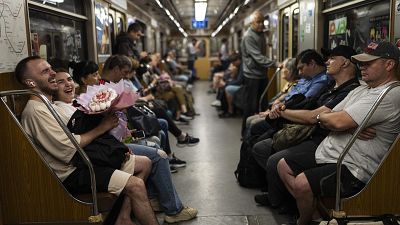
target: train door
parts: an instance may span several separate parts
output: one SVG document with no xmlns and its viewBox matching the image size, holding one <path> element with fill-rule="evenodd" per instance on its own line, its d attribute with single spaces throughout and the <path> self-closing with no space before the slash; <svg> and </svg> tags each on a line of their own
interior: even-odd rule
<svg viewBox="0 0 400 225">
<path fill-rule="evenodd" d="M 281 62 L 288 58 L 295 58 L 298 53 L 299 47 L 298 49 L 299 37 L 299 7 L 298 2 L 287 7 L 282 9 L 280 13 L 280 37 L 281 41 L 280 44 L 279 59 Z M 282 89 L 286 82 L 286 81 L 282 79 L 278 79 L 278 86 Z"/>
<path fill-rule="evenodd" d="M 109 11 L 109 7 L 108 3 L 101 1 L 96 1 L 95 4 L 95 17 L 96 37 L 96 41 L 97 55 L 99 63 L 101 63 L 105 61 L 111 54 L 110 30 Z"/>
<path fill-rule="evenodd" d="M 298 30 L 299 24 L 299 7 L 297 2 L 281 10 L 280 17 L 280 34 L 281 40 L 280 51 L 280 55 L 279 59 L 282 61 L 287 58 L 294 57 L 298 54 L 298 37 L 299 28 Z"/>
<path fill-rule="evenodd" d="M 210 46 L 210 39 L 208 38 L 200 38 L 198 39 L 198 43 L 197 45 L 199 50 L 197 55 L 198 57 L 196 61 L 195 62 L 195 67 L 198 78 L 203 80 L 207 80 L 210 71 L 210 67 L 211 67 L 209 58 Z"/>
<path fill-rule="evenodd" d="M 126 19 L 125 14 L 114 9 L 109 9 L 108 19 L 110 31 L 110 43 L 111 47 L 116 45 L 115 44 L 117 35 L 121 33 L 122 32 L 126 31 Z"/>
</svg>

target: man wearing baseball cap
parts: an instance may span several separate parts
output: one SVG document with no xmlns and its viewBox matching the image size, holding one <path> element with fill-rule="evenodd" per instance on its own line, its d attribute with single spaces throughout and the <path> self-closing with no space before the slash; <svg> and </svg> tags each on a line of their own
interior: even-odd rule
<svg viewBox="0 0 400 225">
<path fill-rule="evenodd" d="M 336 184 L 336 163 L 341 153 L 352 136 L 352 132 L 358 127 L 381 92 L 389 85 L 397 81 L 396 74 L 400 53 L 396 46 L 388 42 L 370 43 L 363 54 L 354 55 L 350 58 L 358 65 L 361 72 L 362 80 L 366 82 L 348 94 L 346 98 L 330 111 L 320 113 L 315 118 L 321 125 L 332 132 L 323 140 L 316 150 L 315 157 L 308 160 L 302 159 L 301 161 L 314 161 L 314 166 L 303 165 L 298 158 L 289 156 L 280 160 L 278 164 L 278 172 L 284 184 L 296 200 L 300 215 L 297 223 L 301 225 L 309 223 L 315 210 L 315 196 L 334 197 Z M 367 124 L 368 129 L 359 136 L 344 159 L 342 168 L 341 187 L 341 196 L 346 197 L 356 194 L 363 188 L 375 172 L 390 146 L 400 131 L 400 88 L 396 87 L 387 94 Z"/>
<path fill-rule="evenodd" d="M 357 70 L 356 65 L 351 62 L 351 56 L 356 55 L 355 51 L 351 46 L 340 45 L 331 50 L 321 49 L 322 53 L 326 59 L 327 75 L 334 79 L 329 83 L 328 88 L 316 99 L 309 100 L 311 110 L 301 109 L 287 109 L 279 111 L 277 116 L 288 120 L 292 123 L 312 125 L 313 124 L 317 125 L 315 130 L 309 137 L 297 144 L 288 145 L 285 149 L 278 151 L 277 146 L 273 146 L 273 139 L 267 139 L 256 143 L 252 150 L 253 156 L 262 168 L 266 170 L 268 185 L 268 194 L 256 195 L 255 201 L 262 205 L 270 205 L 273 207 L 280 207 L 280 211 L 285 211 L 290 210 L 292 203 L 284 199 L 290 199 L 284 185 L 281 181 L 276 168 L 279 160 L 293 154 L 300 154 L 303 156 L 297 157 L 298 161 L 302 161 L 301 164 L 309 164 L 314 165 L 314 158 L 315 152 L 319 144 L 329 134 L 329 130 L 318 126 L 316 116 L 326 111 L 330 112 L 334 107 L 346 97 L 348 93 L 360 85 L 357 76 Z M 310 163 L 301 160 L 303 159 L 307 160 L 311 158 Z M 302 155 L 307 153 L 308 157 Z"/>
</svg>

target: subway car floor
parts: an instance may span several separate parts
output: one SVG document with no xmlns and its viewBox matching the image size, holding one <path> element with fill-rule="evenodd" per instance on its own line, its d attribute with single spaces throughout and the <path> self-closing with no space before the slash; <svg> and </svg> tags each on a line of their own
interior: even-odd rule
<svg viewBox="0 0 400 225">
<path fill-rule="evenodd" d="M 233 173 L 237 165 L 239 159 L 241 118 L 230 118 L 222 119 L 218 118 L 218 113 L 216 109 L 209 104 L 215 99 L 215 94 L 206 94 L 209 87 L 209 82 L 205 81 L 199 81 L 194 85 L 193 92 L 196 111 L 201 114 L 190 121 L 190 125 L 178 125 L 182 130 L 200 138 L 200 143 L 195 146 L 180 148 L 176 146 L 176 139 L 170 134 L 170 139 L 172 148 L 178 158 L 187 161 L 187 166 L 183 168 L 179 168 L 177 173 L 172 175 L 178 193 L 183 203 L 183 204 L 199 209 L 198 218 L 190 221 L 178 223 L 184 225 L 247 225 L 265 224 L 270 225 L 287 223 L 289 217 L 280 215 L 274 210 L 269 208 L 257 205 L 254 201 L 254 195 L 261 193 L 259 189 L 248 189 L 239 186 Z M 162 224 L 162 214 L 156 215 Z"/>
</svg>

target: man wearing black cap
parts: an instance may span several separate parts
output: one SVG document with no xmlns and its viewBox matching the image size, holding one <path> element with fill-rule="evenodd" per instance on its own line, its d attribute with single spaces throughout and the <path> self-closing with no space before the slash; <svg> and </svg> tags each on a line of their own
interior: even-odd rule
<svg viewBox="0 0 400 225">
<path fill-rule="evenodd" d="M 330 112 L 334 107 L 346 97 L 349 92 L 360 85 L 356 75 L 357 71 L 356 65 L 351 62 L 351 57 L 357 53 L 351 47 L 340 45 L 331 50 L 322 50 L 323 54 L 329 59 L 326 61 L 327 69 L 327 74 L 335 80 L 329 84 L 330 86 L 327 92 L 322 94 L 313 105 L 314 110 L 294 110 L 282 108 L 277 114 L 270 115 L 274 118 L 282 117 L 294 123 L 303 124 L 317 124 L 316 116 L 321 113 L 326 111 Z M 295 146 L 277 152 L 272 146 L 272 139 L 266 139 L 255 144 L 253 148 L 253 155 L 261 167 L 266 168 L 268 184 L 268 194 L 261 195 L 257 195 L 255 199 L 257 203 L 269 205 L 273 207 L 286 207 L 286 204 L 280 205 L 285 202 L 284 198 L 289 195 L 280 179 L 276 169 L 279 160 L 289 155 L 298 154 L 307 154 L 313 156 L 319 144 L 328 134 L 330 131 L 318 126 L 311 136 Z M 303 157 L 298 158 L 303 160 Z"/>
<path fill-rule="evenodd" d="M 363 54 L 352 56 L 352 60 L 358 65 L 361 71 L 362 80 L 366 83 L 355 89 L 331 111 L 322 112 L 314 118 L 320 125 L 332 131 L 318 146 L 314 157 L 303 156 L 302 160 L 292 156 L 287 156 L 278 162 L 278 172 L 284 184 L 296 200 L 300 216 L 298 224 L 303 225 L 309 223 L 315 210 L 315 196 L 335 197 L 336 175 L 336 162 L 351 137 L 353 132 L 365 118 L 367 113 L 379 95 L 387 86 L 396 81 L 396 70 L 399 63 L 400 51 L 390 42 L 371 43 Z M 373 133 L 365 132 L 355 141 L 346 157 L 342 169 L 341 186 L 342 196 L 347 197 L 353 195 L 362 189 L 374 173 L 392 143 L 400 131 L 400 88 L 397 87 L 390 91 L 382 101 L 367 125 Z M 306 161 L 310 164 L 302 164 Z"/>
</svg>

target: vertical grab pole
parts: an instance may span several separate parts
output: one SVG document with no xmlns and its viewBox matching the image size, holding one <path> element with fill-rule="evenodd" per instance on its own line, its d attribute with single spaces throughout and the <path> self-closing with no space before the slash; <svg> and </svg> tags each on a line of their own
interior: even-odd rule
<svg viewBox="0 0 400 225">
<path fill-rule="evenodd" d="M 333 213 L 337 215 L 344 214 L 340 212 L 341 210 L 340 186 L 341 168 L 345 155 L 346 155 L 357 138 L 358 134 L 366 127 L 367 123 L 370 119 L 383 99 L 387 94 L 390 90 L 398 86 L 400 86 L 400 81 L 398 81 L 391 84 L 381 92 L 377 99 L 372 106 L 364 119 L 353 134 L 343 151 L 340 155 L 337 162 L 337 166 L 336 187 L 335 210 Z"/>
<path fill-rule="evenodd" d="M 61 119 L 58 114 L 51 105 L 50 101 L 41 93 L 36 91 L 28 90 L 14 90 L 10 91 L 4 91 L 0 92 L 0 97 L 7 96 L 11 96 L 14 103 L 14 95 L 34 95 L 40 98 L 49 110 L 63 130 L 79 153 L 85 163 L 88 167 L 90 175 L 91 181 L 91 187 L 93 204 L 92 211 L 92 216 L 89 217 L 89 222 L 93 223 L 102 222 L 102 217 L 98 210 L 97 193 L 95 175 L 92 163 L 91 164 L 90 160 L 84 152 L 72 134 L 66 126 Z"/>
<path fill-rule="evenodd" d="M 268 90 L 272 84 L 272 83 L 279 74 L 279 71 L 282 69 L 278 67 L 275 72 L 273 76 L 270 81 L 269 81 L 260 98 L 259 103 L 259 112 L 263 111 L 262 110 L 262 106 L 261 108 L 262 102 Z"/>
</svg>

